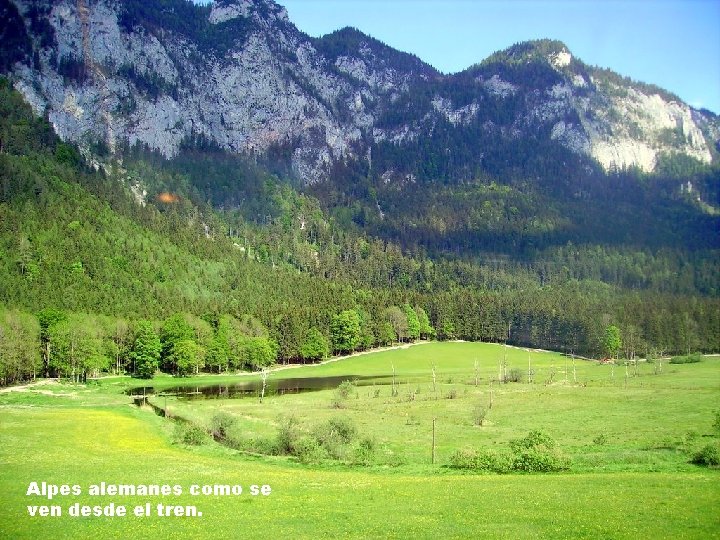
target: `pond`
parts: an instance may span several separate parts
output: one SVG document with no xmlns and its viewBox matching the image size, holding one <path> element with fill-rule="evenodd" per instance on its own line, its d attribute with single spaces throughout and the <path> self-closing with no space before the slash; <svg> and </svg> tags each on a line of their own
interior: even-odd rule
<svg viewBox="0 0 720 540">
<path fill-rule="evenodd" d="M 152 386 L 136 387 L 128 390 L 127 394 L 141 400 L 146 396 L 154 395 L 159 396 L 175 396 L 185 399 L 220 399 L 250 397 L 258 397 L 262 390 L 262 380 L 245 381 L 233 383 L 215 383 L 191 384 L 189 379 L 187 382 L 172 387 L 156 388 Z M 341 376 L 296 378 L 268 378 L 264 396 L 292 394 L 336 388 L 344 381 L 351 381 L 358 386 L 381 385 L 390 384 L 389 377 L 345 375 Z"/>
</svg>

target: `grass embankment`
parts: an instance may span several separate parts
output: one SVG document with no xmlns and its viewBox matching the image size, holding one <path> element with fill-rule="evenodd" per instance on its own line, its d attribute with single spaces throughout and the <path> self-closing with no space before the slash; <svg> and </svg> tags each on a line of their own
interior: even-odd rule
<svg viewBox="0 0 720 540">
<path fill-rule="evenodd" d="M 269 397 L 261 405 L 254 399 L 179 402 L 171 406 L 206 421 L 219 408 L 239 417 L 248 435 L 273 434 L 277 416 L 292 410 L 304 423 L 313 424 L 335 415 L 346 415 L 378 441 L 382 449 L 404 457 L 406 464 L 396 467 L 306 467 L 287 458 L 254 458 L 211 443 L 193 449 L 172 443 L 172 423 L 129 404 L 130 399 L 116 391 L 113 380 L 93 388 L 53 385 L 42 387 L 45 392 L 10 392 L 0 395 L 0 538 L 115 538 L 153 535 L 162 538 L 318 537 L 457 538 L 720 538 L 720 477 L 718 472 L 686 464 L 689 447 L 703 443 L 712 432 L 712 413 L 719 405 L 720 362 L 713 358 L 697 364 L 664 367 L 658 376 L 651 365 L 641 366 L 640 375 L 624 384 L 624 368 L 616 368 L 614 384 L 610 377 L 610 367 L 577 363 L 578 384 L 565 383 L 563 356 L 533 353 L 537 384 L 494 384 L 494 403 L 484 427 L 473 427 L 471 404 L 489 399 L 489 378 L 497 375 L 497 362 L 505 353 L 500 347 L 477 344 L 439 344 L 348 359 L 347 374 L 385 376 L 391 361 L 401 382 L 397 397 L 389 387 L 359 387 L 342 409 L 331 408 L 332 391 Z M 438 462 L 443 464 L 454 447 L 502 444 L 538 428 L 552 435 L 574 463 L 571 473 L 543 475 L 473 475 L 429 465 L 430 419 L 437 416 Z M 126 504 L 130 510 L 146 502 L 196 506 L 203 517 L 68 517 L 29 517 L 27 505 L 58 504 L 65 508 L 75 502 L 89 505 Z M 117 484 L 177 484 L 183 487 L 183 495 L 163 497 L 87 496 L 87 488 L 102 481 Z M 84 494 L 58 497 L 44 504 L 42 497 L 25 495 L 29 482 L 81 485 Z M 192 484 L 241 484 L 246 490 L 240 497 L 192 496 L 186 492 Z M 311 376 L 342 374 L 342 361 L 311 369 Z M 508 349 L 509 367 L 527 365 L 527 351 Z M 250 484 L 270 484 L 273 493 L 266 497 L 247 494 Z M 474 359 L 481 364 L 481 385 L 474 386 Z M 431 361 L 436 365 L 436 392 L 432 392 Z M 545 385 L 554 366 L 554 383 Z M 455 399 L 444 397 L 455 387 Z M 604 445 L 592 442 L 604 434 Z"/>
</svg>

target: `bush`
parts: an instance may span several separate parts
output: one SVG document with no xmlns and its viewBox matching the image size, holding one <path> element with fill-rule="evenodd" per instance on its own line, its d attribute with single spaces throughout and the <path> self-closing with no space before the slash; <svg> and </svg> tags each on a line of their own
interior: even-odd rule
<svg viewBox="0 0 720 540">
<path fill-rule="evenodd" d="M 333 408 L 344 408 L 345 402 L 350 396 L 355 387 L 355 385 L 350 381 L 343 381 L 336 389 L 332 399 L 331 404 Z"/>
<path fill-rule="evenodd" d="M 204 429 L 191 423 L 177 422 L 176 424 L 174 436 L 175 440 L 180 443 L 190 445 L 195 445 L 195 446 L 204 444 L 208 439 L 208 434 Z"/>
<path fill-rule="evenodd" d="M 527 449 L 519 452 L 514 455 L 512 469 L 516 471 L 532 473 L 543 472 L 555 472 L 567 469 L 569 466 L 567 459 L 554 452 L 541 449 Z"/>
<path fill-rule="evenodd" d="M 454 451 L 450 458 L 450 467 L 460 469 L 470 469 L 474 470 L 476 467 L 476 463 L 478 452 L 473 449 L 465 448 Z"/>
<path fill-rule="evenodd" d="M 720 466 L 720 442 L 715 442 L 706 445 L 693 456 L 691 463 L 709 467 L 716 467 Z"/>
<path fill-rule="evenodd" d="M 478 451 L 466 448 L 457 451 L 450 457 L 450 466 L 454 468 L 486 472 L 491 472 L 499 474 L 504 474 L 512 471 L 512 467 L 513 461 L 510 455 L 506 453 L 500 453 L 488 450 Z"/>
<path fill-rule="evenodd" d="M 502 382 L 507 383 L 512 382 L 517 383 L 522 382 L 523 378 L 523 373 L 520 369 L 514 368 L 507 372 L 504 377 Z"/>
<path fill-rule="evenodd" d="M 484 423 L 488 410 L 483 404 L 479 404 L 475 406 L 473 413 L 473 420 L 475 425 L 482 427 Z"/>
<path fill-rule="evenodd" d="M 511 441 L 510 445 L 513 455 L 513 470 L 524 472 L 554 472 L 566 469 L 570 466 L 568 460 L 555 449 L 555 441 L 546 434 L 540 431 L 531 431 L 526 437 Z"/>
<path fill-rule="evenodd" d="M 353 464 L 364 465 L 366 466 L 371 464 L 375 460 L 376 444 L 372 438 L 364 437 L 353 447 L 351 455 L 351 461 Z"/>
<path fill-rule="evenodd" d="M 229 430 L 236 424 L 236 418 L 230 414 L 222 411 L 214 415 L 211 421 L 211 431 L 214 438 L 225 439 L 227 438 Z"/>
<path fill-rule="evenodd" d="M 455 468 L 498 473 L 519 472 L 537 473 L 542 472 L 555 472 L 569 468 L 569 460 L 556 450 L 554 440 L 547 435 L 540 431 L 532 431 L 525 438 L 510 441 L 510 452 L 477 451 L 473 449 L 464 449 L 456 451 L 450 458 L 450 466 Z"/>
<path fill-rule="evenodd" d="M 315 438 L 308 435 L 305 435 L 298 438 L 293 444 L 292 454 L 298 458 L 303 463 L 318 463 L 324 460 L 328 457 L 327 453 Z"/>
<path fill-rule="evenodd" d="M 697 363 L 701 362 L 703 357 L 701 353 L 693 353 L 693 354 L 682 356 L 677 356 L 670 359 L 669 364 L 680 364 Z"/>
<path fill-rule="evenodd" d="M 353 440 L 357 434 L 357 430 L 354 424 L 348 419 L 337 417 L 339 418 L 332 418 L 316 427 L 313 432 L 313 436 L 321 447 L 331 456 L 336 459 L 343 459 L 347 453 L 347 447 Z"/>
<path fill-rule="evenodd" d="M 299 437 L 299 423 L 296 417 L 292 415 L 288 417 L 281 417 L 279 422 L 278 431 L 276 438 L 276 449 L 278 454 L 292 454 L 295 443 Z"/>
</svg>

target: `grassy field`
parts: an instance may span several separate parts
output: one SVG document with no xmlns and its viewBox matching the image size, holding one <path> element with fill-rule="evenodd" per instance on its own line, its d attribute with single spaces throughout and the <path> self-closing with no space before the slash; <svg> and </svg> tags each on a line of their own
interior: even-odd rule
<svg viewBox="0 0 720 540">
<path fill-rule="evenodd" d="M 528 351 L 477 343 L 426 344 L 270 374 L 272 376 L 396 376 L 396 393 L 391 385 L 356 386 L 339 409 L 333 406 L 334 390 L 257 398 L 186 401 L 168 398 L 170 412 L 207 426 L 219 410 L 238 420 L 233 428 L 240 440 L 275 440 L 279 426 L 292 413 L 298 419 L 299 430 L 310 432 L 328 419 L 342 418 L 356 425 L 359 433 L 376 441 L 376 459 L 367 468 L 331 462 L 301 465 L 291 456 L 254 456 L 212 442 L 190 447 L 175 442 L 176 425 L 132 403 L 122 392 L 131 381 L 110 379 L 88 387 L 53 384 L 0 394 L 0 538 L 125 538 L 144 534 L 163 538 L 293 537 L 292 538 L 720 538 L 720 472 L 688 463 L 693 451 L 715 439 L 713 412 L 720 408 L 720 358 L 706 358 L 702 363 L 658 366 L 641 363 L 636 378 L 631 367 L 626 385 L 624 368 L 576 360 L 575 377 L 570 360 L 554 353 L 530 352 L 535 383 L 492 383 L 493 403 L 481 428 L 473 422 L 475 405 L 489 406 L 491 383 L 506 356 L 508 368 L 528 369 Z M 447 467 L 451 454 L 462 447 L 504 449 L 509 441 L 535 430 L 544 430 L 570 459 L 570 470 L 554 474 L 466 474 Z M 87 493 L 90 484 L 168 484 L 181 486 L 182 494 L 168 496 L 92 496 Z M 134 506 L 150 502 L 195 507 L 202 517 L 134 517 Z M 82 505 L 126 505 L 131 515 L 125 517 L 70 517 L 67 509 L 76 502 Z M 48 498 L 26 494 L 29 483 L 79 484 L 82 494 Z M 242 496 L 194 496 L 189 493 L 190 485 L 243 485 Z M 59 504 L 62 517 L 28 516 L 27 505 Z M 250 485 L 271 485 L 271 495 L 250 495 Z M 436 419 L 436 464 L 431 464 L 432 419 Z"/>
</svg>

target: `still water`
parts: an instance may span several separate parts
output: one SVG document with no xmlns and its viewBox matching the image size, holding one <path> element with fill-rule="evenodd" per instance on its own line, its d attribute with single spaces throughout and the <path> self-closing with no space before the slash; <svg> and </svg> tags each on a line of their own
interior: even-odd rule
<svg viewBox="0 0 720 540">
<path fill-rule="evenodd" d="M 132 388 L 127 393 L 132 396 L 138 398 L 151 395 L 171 395 L 186 399 L 220 399 L 250 397 L 259 396 L 262 390 L 262 380 L 257 380 L 233 383 L 181 384 L 173 387 L 157 388 L 150 386 Z M 344 381 L 350 381 L 359 386 L 379 385 L 390 384 L 389 377 L 371 377 L 347 375 L 330 377 L 288 378 L 280 378 L 274 379 L 271 375 L 267 380 L 265 392 L 265 396 L 305 392 L 336 388 Z"/>
</svg>

